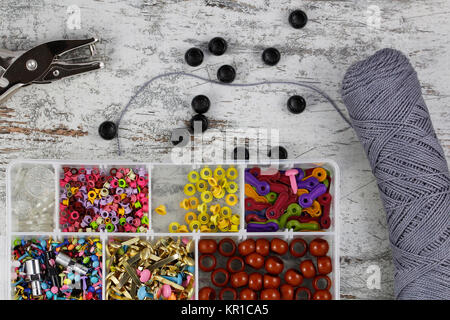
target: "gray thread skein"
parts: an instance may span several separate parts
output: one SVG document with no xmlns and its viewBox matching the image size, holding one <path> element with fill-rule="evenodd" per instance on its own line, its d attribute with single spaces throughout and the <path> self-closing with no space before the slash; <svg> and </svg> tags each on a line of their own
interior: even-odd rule
<svg viewBox="0 0 450 320">
<path fill-rule="evenodd" d="M 347 107 L 353 126 L 363 146 L 377 181 L 381 197 L 386 211 L 395 268 L 394 286 L 396 299 L 450 299 L 450 177 L 447 164 L 443 150 L 436 137 L 427 108 L 422 96 L 417 74 L 408 60 L 401 52 L 390 49 L 382 49 L 367 59 L 351 66 L 344 77 L 342 92 L 344 102 Z"/>
</svg>

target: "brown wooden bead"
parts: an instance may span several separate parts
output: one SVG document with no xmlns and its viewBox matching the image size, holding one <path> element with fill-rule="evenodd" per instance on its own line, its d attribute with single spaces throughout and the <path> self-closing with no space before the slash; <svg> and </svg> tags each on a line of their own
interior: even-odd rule
<svg viewBox="0 0 450 320">
<path fill-rule="evenodd" d="M 256 253 L 257 253 L 265 257 L 265 256 L 269 255 L 270 247 L 270 242 L 266 239 L 261 238 L 256 240 Z"/>
<path fill-rule="evenodd" d="M 288 284 L 284 284 L 280 286 L 281 299 L 284 300 L 293 300 L 294 296 L 294 287 Z"/>
<path fill-rule="evenodd" d="M 250 266 L 256 269 L 260 269 L 264 264 L 264 257 L 256 253 L 252 253 L 245 257 L 245 262 Z"/>
<path fill-rule="evenodd" d="M 242 289 L 239 295 L 239 299 L 242 300 L 255 300 L 257 299 L 257 295 L 256 292 L 248 288 L 243 288 L 245 289 Z"/>
<path fill-rule="evenodd" d="M 209 254 L 213 254 L 216 252 L 217 248 L 217 244 L 215 240 L 209 239 L 201 239 L 198 244 L 198 248 L 200 253 Z"/>
<path fill-rule="evenodd" d="M 331 300 L 332 298 L 332 297 L 331 293 L 327 290 L 317 290 L 313 295 L 313 300 Z"/>
<path fill-rule="evenodd" d="M 288 246 L 289 247 L 286 241 L 276 238 L 275 238 L 271 240 L 271 251 L 280 255 L 284 255 L 288 250 Z"/>
<path fill-rule="evenodd" d="M 284 276 L 284 279 L 286 283 L 296 287 L 301 285 L 303 281 L 303 277 L 301 274 L 301 273 L 294 269 L 291 269 L 287 270 Z"/>
<path fill-rule="evenodd" d="M 254 252 L 256 248 L 255 240 L 251 239 L 248 239 L 244 241 L 240 243 L 239 242 L 238 249 L 239 253 L 243 256 L 246 256 Z"/>
<path fill-rule="evenodd" d="M 317 238 L 313 240 L 312 240 L 309 245 L 309 250 L 311 254 L 312 255 L 316 257 L 325 256 L 327 253 L 329 249 L 329 245 L 327 241 L 325 239 Z"/>
<path fill-rule="evenodd" d="M 238 256 L 232 256 L 234 257 L 230 257 L 227 261 L 227 269 L 230 273 L 234 273 L 243 271 L 245 266 L 245 264 L 242 258 Z"/>
<path fill-rule="evenodd" d="M 324 275 L 319 275 L 315 277 L 314 278 L 312 283 L 313 285 L 313 287 L 316 291 L 321 290 L 330 290 L 332 283 L 331 279 L 328 276 Z"/>
<path fill-rule="evenodd" d="M 308 246 L 305 240 L 301 238 L 298 238 L 291 241 L 289 246 L 289 250 L 292 256 L 297 257 L 297 258 L 302 257 L 306 254 L 308 247 Z"/>
<path fill-rule="evenodd" d="M 264 289 L 263 291 L 262 289 L 260 296 L 260 300 L 280 300 L 280 292 L 276 289 Z"/>
<path fill-rule="evenodd" d="M 284 264 L 282 260 L 280 258 L 276 257 L 268 257 L 265 262 L 265 270 L 269 273 L 273 275 L 277 275 L 281 273 L 282 272 L 284 268 Z"/>
<path fill-rule="evenodd" d="M 258 291 L 262 289 L 263 285 L 263 277 L 260 273 L 254 272 L 249 275 L 248 286 L 251 290 Z"/>
<path fill-rule="evenodd" d="M 218 250 L 221 255 L 227 257 L 233 256 L 235 253 L 236 249 L 236 245 L 234 241 L 230 238 L 225 238 L 221 240 L 218 245 Z"/>
<path fill-rule="evenodd" d="M 222 300 L 237 300 L 238 296 L 237 291 L 233 288 L 228 287 L 221 289 L 221 291 L 219 293 L 219 299 Z"/>
<path fill-rule="evenodd" d="M 311 300 L 311 292 L 309 288 L 304 287 L 300 287 L 296 289 L 295 294 L 294 296 L 295 300 Z"/>
<path fill-rule="evenodd" d="M 199 297 L 199 300 L 215 300 L 216 296 L 216 293 L 214 289 L 210 287 L 204 287 L 200 289 L 198 293 Z"/>
<path fill-rule="evenodd" d="M 318 274 L 324 275 L 328 274 L 332 272 L 332 265 L 331 258 L 328 256 L 325 256 L 321 257 L 317 257 L 317 268 Z"/>
<path fill-rule="evenodd" d="M 222 268 L 218 268 L 211 273 L 211 281 L 214 285 L 218 287 L 222 287 L 226 286 L 229 280 L 229 274 L 226 270 Z"/>
<path fill-rule="evenodd" d="M 273 276 L 268 274 L 264 274 L 263 279 L 263 284 L 264 288 L 271 289 L 269 288 L 277 289 L 280 285 L 281 281 L 280 277 L 276 276 Z"/>
<path fill-rule="evenodd" d="M 248 280 L 249 278 L 247 273 L 242 271 L 242 272 L 235 273 L 231 275 L 231 279 L 230 281 L 232 286 L 236 288 L 242 287 L 247 285 L 248 284 Z"/>
<path fill-rule="evenodd" d="M 199 266 L 202 271 L 206 272 L 210 272 L 215 269 L 216 265 L 216 259 L 214 255 L 208 254 L 202 254 L 199 258 Z"/>
<path fill-rule="evenodd" d="M 309 260 L 305 260 L 300 263 L 300 270 L 302 273 L 303 277 L 308 279 L 313 278 L 316 274 L 315 266 L 314 265 L 312 261 L 313 260 L 307 259 Z"/>
</svg>

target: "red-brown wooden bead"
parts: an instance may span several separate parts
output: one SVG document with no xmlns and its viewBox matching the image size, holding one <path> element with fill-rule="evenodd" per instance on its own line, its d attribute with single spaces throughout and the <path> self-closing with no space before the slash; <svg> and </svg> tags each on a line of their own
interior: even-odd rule
<svg viewBox="0 0 450 320">
<path fill-rule="evenodd" d="M 216 296 L 216 293 L 214 289 L 210 287 L 204 287 L 200 289 L 198 295 L 199 293 L 199 300 L 215 300 Z"/>
<path fill-rule="evenodd" d="M 315 266 L 314 265 L 312 261 L 312 260 L 307 259 L 309 260 L 305 260 L 300 263 L 300 270 L 302 273 L 303 277 L 308 279 L 313 278 L 316 274 Z"/>
<path fill-rule="evenodd" d="M 266 239 L 261 238 L 256 240 L 256 253 L 257 253 L 265 257 L 265 256 L 269 255 L 270 247 L 270 242 Z"/>
<path fill-rule="evenodd" d="M 286 241 L 276 238 L 275 238 L 271 240 L 271 251 L 280 255 L 284 255 L 288 250 L 289 247 Z"/>
<path fill-rule="evenodd" d="M 313 300 L 331 300 L 332 298 L 332 297 L 331 293 L 327 290 L 317 290 L 313 295 Z"/>
<path fill-rule="evenodd" d="M 245 272 L 239 272 L 231 275 L 231 279 L 230 281 L 232 286 L 236 288 L 242 287 L 247 285 L 248 284 L 248 280 L 249 278 L 247 273 Z"/>
<path fill-rule="evenodd" d="M 246 264 L 247 264 L 255 269 L 260 269 L 264 264 L 264 257 L 256 253 L 252 253 L 245 257 L 245 260 Z"/>
<path fill-rule="evenodd" d="M 288 284 L 284 284 L 280 286 L 281 299 L 284 300 L 293 300 L 294 296 L 294 287 Z"/>
<path fill-rule="evenodd" d="M 284 279 L 286 283 L 296 287 L 301 285 L 303 281 L 303 277 L 301 274 L 301 273 L 294 269 L 291 269 L 287 270 L 284 276 Z"/>
<path fill-rule="evenodd" d="M 263 277 L 260 273 L 254 272 L 249 275 L 248 287 L 252 290 L 257 291 L 261 290 L 263 286 Z"/>
<path fill-rule="evenodd" d="M 216 252 L 217 248 L 217 244 L 215 240 L 209 239 L 201 239 L 198 244 L 198 248 L 200 253 L 209 254 L 213 254 Z"/>
<path fill-rule="evenodd" d="M 281 281 L 280 277 L 276 276 L 273 276 L 268 274 L 264 274 L 263 279 L 263 284 L 264 288 L 269 289 L 277 289 L 280 285 Z"/>
<path fill-rule="evenodd" d="M 244 241 L 240 243 L 239 242 L 238 249 L 239 253 L 243 256 L 246 256 L 254 252 L 255 252 L 256 248 L 255 240 L 251 239 L 248 239 Z"/>
<path fill-rule="evenodd" d="M 248 288 L 243 288 L 245 289 L 242 289 L 239 295 L 239 299 L 242 300 L 255 300 L 257 299 L 257 295 L 256 292 Z"/>
<path fill-rule="evenodd" d="M 312 240 L 309 245 L 309 250 L 311 254 L 312 255 L 316 257 L 325 256 L 327 253 L 329 249 L 329 245 L 327 241 L 325 239 L 317 238 L 313 240 Z"/>
<path fill-rule="evenodd" d="M 318 257 L 317 260 L 317 268 L 318 274 L 326 275 L 332 272 L 332 265 L 331 258 L 328 256 L 324 256 L 322 257 Z"/>
<path fill-rule="evenodd" d="M 276 289 L 265 289 L 261 291 L 260 296 L 260 300 L 280 300 L 280 292 Z"/>
<path fill-rule="evenodd" d="M 273 275 L 277 275 L 281 273 L 282 272 L 284 268 L 284 264 L 282 260 L 280 258 L 276 257 L 268 257 L 265 262 L 265 270 L 269 273 Z"/>
</svg>

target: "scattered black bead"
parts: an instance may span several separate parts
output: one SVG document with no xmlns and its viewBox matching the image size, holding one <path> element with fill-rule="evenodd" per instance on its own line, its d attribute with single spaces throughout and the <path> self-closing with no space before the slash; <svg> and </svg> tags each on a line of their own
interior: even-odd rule
<svg viewBox="0 0 450 320">
<path fill-rule="evenodd" d="M 287 102 L 287 106 L 290 112 L 297 114 L 301 113 L 305 110 L 306 106 L 306 102 L 304 98 L 300 96 L 296 95 L 294 95 L 289 98 Z"/>
<path fill-rule="evenodd" d="M 281 56 L 279 51 L 275 48 L 268 48 L 263 51 L 262 58 L 265 64 L 272 66 L 276 65 L 280 60 L 280 58 Z"/>
<path fill-rule="evenodd" d="M 173 140 L 171 139 L 172 144 L 176 146 L 177 145 L 183 141 L 183 137 L 181 136 L 177 139 L 179 140 Z"/>
<path fill-rule="evenodd" d="M 217 72 L 217 77 L 219 80 L 220 81 L 226 83 L 230 83 L 234 81 L 236 75 L 236 71 L 235 70 L 232 66 L 228 65 L 224 65 L 220 67 Z"/>
<path fill-rule="evenodd" d="M 236 160 L 249 160 L 250 154 L 249 156 L 249 151 L 247 148 L 243 147 L 235 147 L 233 151 L 233 159 Z M 244 158 L 246 159 L 239 158 L 237 157 L 241 156 L 242 153 L 244 153 Z"/>
<path fill-rule="evenodd" d="M 268 156 L 270 158 L 272 158 L 272 154 L 275 156 L 278 148 L 278 159 L 287 159 L 288 157 L 288 153 L 287 151 L 284 147 L 280 146 L 276 146 L 278 147 L 273 147 L 270 151 L 269 149 Z"/>
<path fill-rule="evenodd" d="M 289 22 L 292 27 L 296 29 L 300 29 L 304 27 L 307 23 L 308 19 L 306 14 L 304 11 L 300 10 L 294 10 L 289 16 Z"/>
<path fill-rule="evenodd" d="M 106 140 L 110 140 L 116 137 L 117 133 L 117 127 L 115 123 L 111 121 L 106 121 L 102 123 L 101 123 L 98 130 L 99 134 L 102 138 Z"/>
<path fill-rule="evenodd" d="M 216 37 L 209 41 L 208 48 L 211 53 L 217 56 L 219 56 L 225 53 L 227 49 L 227 44 L 226 40 L 220 37 Z"/>
<path fill-rule="evenodd" d="M 203 57 L 204 57 L 203 53 L 200 49 L 196 48 L 191 48 L 185 52 L 185 59 L 188 65 L 192 66 L 193 67 L 199 66 L 203 61 Z"/>
<path fill-rule="evenodd" d="M 193 109 L 196 113 L 202 114 L 207 112 L 209 110 L 210 106 L 210 101 L 208 97 L 204 95 L 196 95 L 192 100 L 191 105 Z"/>
<path fill-rule="evenodd" d="M 194 131 L 194 122 L 199 121 L 203 122 L 202 123 L 202 132 L 206 131 L 208 127 L 209 123 L 207 117 L 202 114 L 197 114 L 193 116 L 190 121 L 190 127 L 193 133 Z"/>
</svg>

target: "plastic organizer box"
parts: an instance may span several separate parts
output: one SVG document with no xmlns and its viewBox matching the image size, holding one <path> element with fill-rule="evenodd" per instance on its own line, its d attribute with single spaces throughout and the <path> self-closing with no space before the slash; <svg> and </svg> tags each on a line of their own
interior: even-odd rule
<svg viewBox="0 0 450 320">
<path fill-rule="evenodd" d="M 202 239 L 214 239 L 218 241 L 224 238 L 230 238 L 237 242 L 249 239 L 264 238 L 268 240 L 279 238 L 288 242 L 297 238 L 303 238 L 307 243 L 316 238 L 322 238 L 328 241 L 330 248 L 328 252 L 333 264 L 333 271 L 328 275 L 333 283 L 330 289 L 333 299 L 339 299 L 339 201 L 339 185 L 340 173 L 337 164 L 331 160 L 305 161 L 293 161 L 285 160 L 275 163 L 262 163 L 232 162 L 217 164 L 204 163 L 188 165 L 184 164 L 138 163 L 119 161 L 72 161 L 25 160 L 12 162 L 9 166 L 7 172 L 7 220 L 5 252 L 8 261 L 7 282 L 4 298 L 13 299 L 15 293 L 12 276 L 14 265 L 12 257 L 14 241 L 18 239 L 61 239 L 74 237 L 78 239 L 97 238 L 102 245 L 101 253 L 102 267 L 101 278 L 103 283 L 101 298 L 106 299 L 105 280 L 108 274 L 106 245 L 114 239 L 126 240 L 139 237 L 148 241 L 155 241 L 163 237 L 182 237 L 195 240 L 195 298 L 198 298 L 198 290 L 205 286 L 215 287 L 211 282 L 209 273 L 203 271 L 198 268 L 199 258 L 198 242 Z M 143 232 L 71 232 L 64 232 L 60 220 L 60 205 L 61 191 L 60 180 L 64 175 L 64 167 L 87 168 L 96 168 L 108 171 L 112 168 L 124 167 L 135 168 L 140 167 L 145 168 L 148 174 L 148 229 Z M 331 224 L 328 229 L 321 231 L 313 231 L 295 232 L 291 230 L 281 230 L 274 232 L 246 232 L 244 199 L 245 169 L 255 167 L 266 167 L 277 165 L 279 170 L 294 168 L 310 168 L 321 167 L 327 170 L 332 179 L 329 190 L 332 200 L 329 213 Z M 170 233 L 167 228 L 172 221 L 183 223 L 186 211 L 180 208 L 180 203 L 186 196 L 182 189 L 188 182 L 186 176 L 193 170 L 199 170 L 206 166 L 213 168 L 220 166 L 225 167 L 235 166 L 239 175 L 235 181 L 239 188 L 237 192 L 238 200 L 232 212 L 240 215 L 240 224 L 237 232 L 224 232 L 204 233 L 199 231 L 184 233 Z M 25 197 L 17 196 L 17 192 L 24 192 L 20 183 L 24 170 L 29 173 L 34 166 L 41 168 L 34 173 L 37 179 L 47 179 L 50 190 L 43 190 L 37 187 L 28 191 L 37 195 L 41 192 L 54 193 L 48 203 L 42 204 Z M 38 222 L 30 226 L 28 218 L 19 216 L 25 209 L 37 215 L 47 212 L 51 217 L 39 217 Z M 298 262 L 292 257 L 282 257 L 286 269 L 298 267 Z M 167 215 L 156 215 L 154 208 L 163 204 L 167 209 Z M 226 258 L 220 257 L 216 261 L 223 264 Z M 305 282 L 303 286 L 311 287 L 311 282 Z M 306 258 L 311 258 L 308 251 Z M 245 271 L 251 272 L 246 266 Z"/>
</svg>

